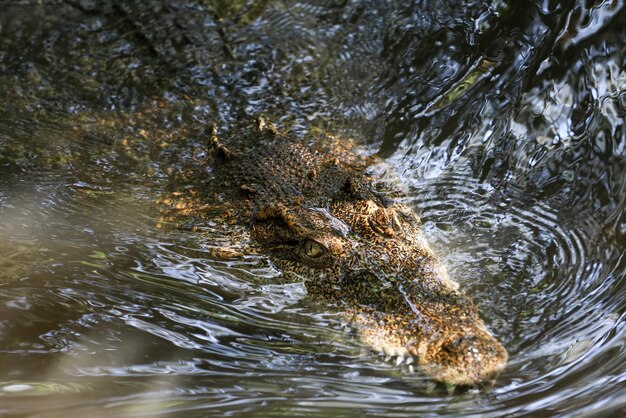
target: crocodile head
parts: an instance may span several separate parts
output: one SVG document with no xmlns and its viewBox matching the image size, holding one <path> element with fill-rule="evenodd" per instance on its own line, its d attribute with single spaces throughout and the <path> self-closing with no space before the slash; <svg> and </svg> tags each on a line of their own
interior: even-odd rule
<svg viewBox="0 0 626 418">
<path fill-rule="evenodd" d="M 381 199 L 350 197 L 343 195 L 327 203 L 327 207 L 308 207 L 300 202 L 280 202 L 268 204 L 257 211 L 251 230 L 252 235 L 277 266 L 287 273 L 304 278 L 309 294 L 334 304 L 347 312 L 364 343 L 375 350 L 396 358 L 396 363 L 407 362 L 411 370 L 414 364 L 425 374 L 441 382 L 458 385 L 476 385 L 490 381 L 504 368 L 508 355 L 503 346 L 491 335 L 480 318 L 476 307 L 458 288 L 434 255 L 421 233 L 419 219 L 411 209 L 401 204 L 386 204 Z"/>
</svg>

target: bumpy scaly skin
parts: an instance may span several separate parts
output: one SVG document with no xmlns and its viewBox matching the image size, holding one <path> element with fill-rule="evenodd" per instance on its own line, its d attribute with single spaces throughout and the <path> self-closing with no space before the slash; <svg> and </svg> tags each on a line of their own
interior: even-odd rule
<svg viewBox="0 0 626 418">
<path fill-rule="evenodd" d="M 383 181 L 369 176 L 366 169 L 375 162 L 356 150 L 351 142 L 322 135 L 309 142 L 289 137 L 270 129 L 248 129 L 244 134 L 211 140 L 217 155 L 214 167 L 214 176 L 222 193 L 223 211 L 218 216 L 227 225 L 249 225 L 249 240 L 259 252 L 267 254 L 284 273 L 304 279 L 310 296 L 326 301 L 345 311 L 365 344 L 390 356 L 397 356 L 397 362 L 405 361 L 436 380 L 450 384 L 471 385 L 483 383 L 495 377 L 507 363 L 507 352 L 485 327 L 474 304 L 457 289 L 421 234 L 419 218 L 409 207 L 396 202 L 399 192 L 388 189 Z"/>
</svg>

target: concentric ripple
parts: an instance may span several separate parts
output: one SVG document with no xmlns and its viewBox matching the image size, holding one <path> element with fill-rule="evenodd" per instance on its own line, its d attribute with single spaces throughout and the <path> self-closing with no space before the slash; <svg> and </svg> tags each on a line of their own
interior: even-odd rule
<svg viewBox="0 0 626 418">
<path fill-rule="evenodd" d="M 542 416 L 623 416 L 626 412 L 626 93 L 625 4 L 619 1 L 517 2 L 503 0 L 462 2 L 367 1 L 78 0 L 0 1 L 0 373 L 0 416 L 285 416 L 289 417 Z M 439 387 L 411 369 L 411 357 L 383 356 L 364 350 L 340 312 L 307 296 L 304 284 L 288 282 L 262 254 L 223 260 L 211 251 L 230 239 L 208 223 L 199 232 L 160 225 L 162 209 L 157 202 L 182 190 L 191 194 L 213 181 L 209 139 L 240 121 L 262 116 L 299 136 L 314 128 L 356 138 L 383 161 L 376 169 L 406 191 L 405 201 L 421 215 L 425 236 L 464 292 L 476 302 L 488 328 L 503 342 L 511 356 L 507 368 L 491 387 L 463 389 Z"/>
</svg>

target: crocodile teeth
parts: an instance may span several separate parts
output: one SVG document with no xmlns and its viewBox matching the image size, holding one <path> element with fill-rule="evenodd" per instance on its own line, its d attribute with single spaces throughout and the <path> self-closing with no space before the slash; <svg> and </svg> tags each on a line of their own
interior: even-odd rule
<svg viewBox="0 0 626 418">
<path fill-rule="evenodd" d="M 406 363 L 407 365 L 411 365 L 415 360 L 414 357 L 410 356 L 408 357 L 407 358 Z"/>
<path fill-rule="evenodd" d="M 409 368 L 409 372 L 411 373 L 415 373 L 414 367 L 413 365 L 409 365 L 408 368 Z"/>
<path fill-rule="evenodd" d="M 404 356 L 400 355 L 398 355 L 395 362 L 395 365 L 398 366 L 405 360 Z"/>
<path fill-rule="evenodd" d="M 388 358 L 396 355 L 396 350 L 392 347 L 383 347 L 383 349 Z"/>
<path fill-rule="evenodd" d="M 388 355 L 389 356 L 386 356 L 384 360 L 385 362 L 389 362 L 390 361 L 392 357 Z"/>
<path fill-rule="evenodd" d="M 398 347 L 397 349 L 396 347 L 397 354 L 401 356 L 405 356 L 409 354 L 407 349 L 403 347 Z"/>
</svg>

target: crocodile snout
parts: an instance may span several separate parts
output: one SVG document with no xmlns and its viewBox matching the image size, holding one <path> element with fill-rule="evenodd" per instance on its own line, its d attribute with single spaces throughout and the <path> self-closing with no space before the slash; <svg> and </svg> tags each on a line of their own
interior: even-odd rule
<svg viewBox="0 0 626 418">
<path fill-rule="evenodd" d="M 431 376 L 436 380 L 450 384 L 459 385 L 473 385 L 487 383 L 498 375 L 505 368 L 508 357 L 507 352 L 501 344 L 485 330 L 478 329 L 476 333 L 451 334 L 431 343 L 426 342 L 418 348 L 418 363 L 422 371 Z"/>
</svg>

